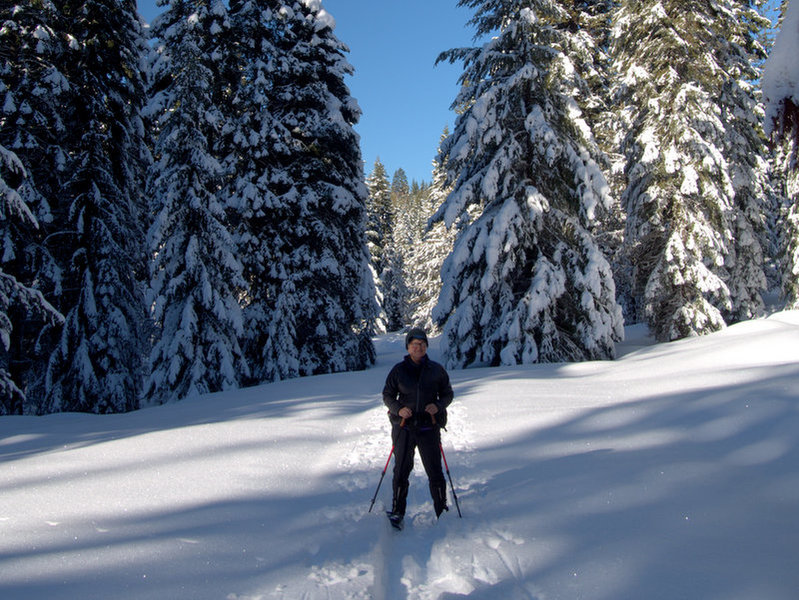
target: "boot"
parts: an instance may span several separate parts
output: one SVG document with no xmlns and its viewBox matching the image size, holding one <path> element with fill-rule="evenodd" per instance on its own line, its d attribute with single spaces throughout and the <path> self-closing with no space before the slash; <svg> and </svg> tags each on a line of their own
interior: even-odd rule
<svg viewBox="0 0 799 600">
<path fill-rule="evenodd" d="M 438 518 L 444 511 L 448 511 L 446 486 L 444 483 L 436 484 L 430 483 L 430 489 L 431 495 L 433 499 L 436 516 Z"/>
<path fill-rule="evenodd" d="M 394 491 L 391 514 L 399 517 L 403 517 L 405 513 L 409 483 L 405 483 L 394 486 Z"/>
</svg>

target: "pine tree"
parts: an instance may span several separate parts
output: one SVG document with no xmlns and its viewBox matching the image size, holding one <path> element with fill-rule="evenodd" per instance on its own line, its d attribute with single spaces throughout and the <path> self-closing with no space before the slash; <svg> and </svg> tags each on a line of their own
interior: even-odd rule
<svg viewBox="0 0 799 600">
<path fill-rule="evenodd" d="M 65 3 L 64 11 L 72 46 L 65 72 L 71 83 L 74 107 L 67 129 L 80 133 L 73 147 L 72 173 L 64 188 L 68 199 L 69 260 L 66 276 L 77 291 L 67 314 L 61 337 L 48 366 L 45 412 L 72 410 L 102 413 L 132 410 L 139 407 L 143 351 L 141 327 L 146 318 L 141 283 L 144 261 L 141 188 L 146 156 L 139 113 L 144 102 L 144 84 L 140 68 L 145 44 L 134 1 L 87 0 Z"/>
<path fill-rule="evenodd" d="M 406 173 L 403 168 L 398 168 L 393 174 L 391 186 L 391 193 L 394 204 L 398 204 L 402 202 L 404 198 L 410 194 L 410 188 Z"/>
<path fill-rule="evenodd" d="M 404 248 L 411 243 L 412 236 L 407 229 L 410 205 L 410 187 L 404 169 L 398 168 L 392 178 L 388 211 L 390 215 L 388 221 L 390 225 L 386 231 L 383 252 L 383 259 L 377 285 L 386 321 L 386 326 L 389 331 L 396 331 L 402 329 L 406 323 L 407 309 L 407 287 L 405 281 L 405 255 Z"/>
<path fill-rule="evenodd" d="M 412 233 L 413 239 L 418 239 L 423 236 L 427 228 L 427 222 L 431 214 L 429 210 L 430 196 L 432 192 L 431 184 L 425 181 L 419 182 L 413 180 L 411 184 L 408 200 L 406 207 L 406 217 L 407 227 Z"/>
<path fill-rule="evenodd" d="M 415 322 L 414 308 L 418 303 L 418 299 L 412 300 L 411 278 L 415 278 L 420 266 L 416 264 L 417 257 L 428 220 L 432 213 L 429 209 L 429 185 L 423 182 L 414 181 L 409 185 L 404 169 L 400 168 L 395 171 L 390 192 L 390 208 L 392 228 L 386 243 L 384 253 L 385 261 L 377 283 L 389 330 L 396 331 Z"/>
<path fill-rule="evenodd" d="M 770 168 L 762 123 L 764 115 L 759 93 L 752 82 L 762 75 L 758 66 L 767 55 L 760 41 L 761 34 L 771 23 L 760 15 L 750 2 L 733 2 L 723 21 L 716 18 L 714 25 L 725 25 L 730 34 L 723 56 L 726 77 L 722 84 L 720 104 L 727 134 L 725 141 L 726 156 L 731 166 L 731 178 L 735 196 L 734 238 L 733 253 L 727 262 L 728 282 L 733 302 L 733 310 L 724 316 L 728 322 L 737 322 L 762 315 L 765 309 L 763 294 L 769 287 L 766 271 L 767 253 L 771 246 L 772 233 L 769 222 L 774 192 L 769 181 Z"/>
<path fill-rule="evenodd" d="M 218 194 L 227 177 L 222 164 L 213 152 L 223 121 L 219 108 L 221 61 L 224 52 L 217 46 L 228 23 L 226 11 L 221 1 L 170 0 L 167 11 L 153 22 L 153 33 L 159 40 L 152 74 L 155 90 L 148 110 L 156 117 L 159 130 L 155 146 L 156 162 L 147 185 L 155 220 L 147 236 L 152 256 L 149 299 L 160 334 L 151 353 L 151 369 L 146 396 L 159 403 L 199 394 L 235 388 L 249 373 L 238 342 L 243 330 L 239 298 L 247 289 L 228 224 L 224 200 Z"/>
<path fill-rule="evenodd" d="M 396 170 L 390 186 L 383 165 L 376 165 L 375 172 L 366 180 L 370 191 L 370 215 L 369 222 L 374 224 L 366 229 L 375 231 L 369 239 L 379 239 L 376 231 L 380 231 L 380 247 L 372 251 L 372 255 L 379 254 L 381 261 L 375 264 L 378 299 L 383 309 L 383 316 L 388 330 L 396 331 L 413 322 L 410 294 L 409 278 L 415 270 L 411 262 L 423 235 L 430 212 L 425 212 L 428 187 L 424 182 L 408 184 L 406 172 L 401 168 Z M 370 249 L 376 245 L 371 244 Z"/>
<path fill-rule="evenodd" d="M 391 199 L 391 190 L 387 174 L 384 166 L 378 157 L 375 161 L 372 171 L 366 181 L 368 192 L 366 237 L 374 269 L 378 272 L 382 271 L 383 250 L 393 228 L 393 215 Z"/>
<path fill-rule="evenodd" d="M 782 282 L 782 292 L 786 309 L 799 310 L 799 170 L 793 168 L 785 171 L 784 199 L 786 199 L 783 208 L 783 222 L 780 241 Z"/>
<path fill-rule="evenodd" d="M 406 268 L 405 259 L 400 244 L 396 239 L 396 231 L 384 254 L 384 266 L 378 282 L 378 287 L 382 292 L 382 305 L 386 321 L 386 327 L 388 331 L 399 331 L 405 326 L 407 313 L 407 299 L 408 291 L 406 283 Z"/>
<path fill-rule="evenodd" d="M 392 184 L 392 210 L 395 216 L 394 221 L 395 241 L 400 247 L 400 251 L 403 256 L 407 256 L 410 248 L 413 244 L 419 241 L 426 227 L 426 222 L 430 215 L 426 211 L 426 202 L 428 195 L 429 185 L 424 182 L 420 183 L 414 180 L 409 186 L 404 169 L 397 169 Z"/>
<path fill-rule="evenodd" d="M 140 60 L 145 44 L 133 1 L 76 0 L 57 4 L 46 1 L 18 5 L 2 15 L 4 115 L 0 142 L 17 155 L 26 174 L 17 192 L 36 219 L 15 230 L 17 252 L 10 266 L 18 282 L 32 286 L 61 314 L 68 316 L 63 329 L 52 325 L 64 322 L 37 311 L 16 311 L 11 320 L 17 334 L 9 352 L 12 371 L 28 397 L 24 412 L 49 412 L 61 410 L 116 411 L 138 407 L 141 372 L 141 351 L 139 329 L 145 317 L 140 284 L 144 255 L 136 241 L 141 240 L 141 177 L 146 158 L 138 112 L 143 100 Z"/>
<path fill-rule="evenodd" d="M 739 2 L 725 2 L 723 11 L 712 2 L 652 2 L 622 2 L 617 18 L 617 33 L 613 52 L 620 79 L 618 96 L 624 111 L 632 116 L 624 144 L 627 185 L 623 198 L 627 220 L 624 253 L 632 268 L 635 320 L 646 320 L 658 340 L 668 340 L 723 329 L 727 319 L 746 318 L 760 311 L 765 280 L 762 268 L 761 223 L 754 222 L 764 185 L 762 148 L 752 128 L 752 119 L 740 113 L 755 110 L 756 103 L 746 79 L 753 75 L 752 14 Z"/>
<path fill-rule="evenodd" d="M 443 290 L 433 316 L 444 328 L 447 361 L 450 366 L 511 364 L 613 357 L 615 343 L 622 335 L 620 310 L 614 299 L 614 286 L 608 263 L 596 247 L 588 228 L 598 205 L 608 202 L 608 186 L 591 154 L 598 152 L 574 98 L 591 94 L 580 75 L 579 54 L 566 54 L 561 50 L 580 42 L 569 33 L 573 17 L 560 2 L 507 0 L 463 0 L 458 4 L 477 8 L 473 21 L 479 36 L 499 32 L 481 48 L 450 50 L 438 59 L 464 60 L 463 88 L 455 103 L 469 108 L 457 119 L 454 133 L 441 147 L 454 188 L 435 218 L 451 224 L 473 212 L 473 220 L 460 232 L 442 273 Z"/>
<path fill-rule="evenodd" d="M 17 158 L 3 164 L 6 183 L 29 209 L 33 218 L 8 219 L 4 229 L 3 271 L 21 285 L 41 293 L 60 315 L 64 309 L 63 260 L 70 253 L 61 251 L 63 214 L 59 206 L 69 171 L 70 157 L 68 122 L 71 103 L 70 84 L 60 67 L 65 61 L 64 55 L 69 49 L 62 29 L 63 19 L 52 2 L 34 3 L 0 3 L 0 96 L 3 100 L 0 115 L 0 144 Z M 57 340 L 59 319 L 46 318 L 40 311 L 31 311 L 16 303 L 9 305 L 8 317 L 14 333 L 8 349 L 8 368 L 11 378 L 26 397 L 21 410 L 27 413 L 38 413 L 40 400 L 45 394 L 45 375 L 51 350 Z"/>
<path fill-rule="evenodd" d="M 12 376 L 9 363 L 12 357 L 10 353 L 12 335 L 16 336 L 14 312 L 35 313 L 51 323 L 63 322 L 63 318 L 44 298 L 41 293 L 19 282 L 13 274 L 6 272 L 6 264 L 13 263 L 22 250 L 16 247 L 21 240 L 14 229 L 38 228 L 38 224 L 34 215 L 18 193 L 18 189 L 27 177 L 25 169 L 18 157 L 0 144 L 0 239 L 2 239 L 2 252 L 0 256 L 0 416 L 11 414 L 22 414 L 26 404 L 25 393 Z M 16 325 L 20 324 L 17 318 Z"/>
<path fill-rule="evenodd" d="M 274 300 L 280 294 L 280 279 L 274 271 L 280 264 L 279 243 L 286 224 L 278 220 L 275 209 L 280 203 L 274 191 L 275 181 L 284 176 L 279 169 L 278 157 L 289 152 L 290 134 L 272 113 L 274 76 L 282 60 L 276 45 L 284 24 L 279 14 L 283 3 L 275 0 L 232 0 L 230 4 L 230 28 L 225 30 L 225 45 L 221 81 L 225 83 L 219 108 L 224 114 L 224 124 L 215 151 L 223 162 L 228 180 L 220 195 L 225 199 L 231 229 L 248 291 L 241 299 L 244 326 L 241 346 L 250 369 L 250 375 L 244 382 L 250 384 L 271 380 L 275 369 L 273 361 L 277 360 L 280 365 L 277 370 L 284 373 L 297 372 L 296 356 L 290 354 L 273 357 L 267 354 L 272 337 L 290 335 L 287 331 L 278 331 L 273 324 Z"/>
<path fill-rule="evenodd" d="M 274 74 L 272 114 L 291 135 L 288 146 L 276 156 L 277 171 L 272 180 L 276 204 L 273 211 L 275 222 L 284 226 L 275 237 L 277 262 L 272 269 L 276 278 L 272 317 L 274 332 L 264 353 L 267 365 L 273 365 L 270 379 L 365 368 L 375 360 L 371 340 L 376 312 L 375 294 L 365 237 L 367 189 L 363 181 L 363 171 L 358 140 L 353 128 L 361 113 L 343 80 L 352 70 L 344 55 L 347 49 L 333 34 L 334 21 L 317 0 L 286 1 L 278 14 L 283 20 L 277 51 L 280 62 Z M 290 363 L 280 362 L 290 356 Z"/>
<path fill-rule="evenodd" d="M 383 288 L 380 277 L 384 269 L 386 260 L 385 254 L 386 248 L 390 243 L 392 232 L 394 228 L 392 198 L 389 180 L 384 166 L 378 157 L 375 161 L 373 169 L 366 181 L 368 193 L 367 208 L 366 240 L 371 260 L 371 268 L 376 287 L 377 298 L 382 310 L 377 323 L 378 330 L 385 331 L 386 323 Z"/>
<path fill-rule="evenodd" d="M 793 150 L 784 140 L 775 147 L 774 167 L 776 192 L 779 199 L 779 225 L 777 229 L 777 253 L 781 292 L 786 310 L 799 310 L 799 171 L 792 160 Z"/>
<path fill-rule="evenodd" d="M 406 260 L 406 278 L 409 289 L 409 316 L 407 320 L 411 325 L 423 327 L 429 332 L 438 333 L 438 327 L 432 319 L 432 312 L 441 291 L 441 271 L 444 261 L 452 250 L 456 227 L 446 228 L 443 222 L 439 221 L 428 226 L 427 222 L 444 202 L 452 189 L 447 183 L 447 157 L 441 157 L 433 161 L 432 184 L 425 191 L 422 206 L 422 214 L 424 218 L 424 226 L 419 239 L 415 241 L 411 247 Z M 442 145 L 449 135 L 449 131 L 446 127 L 440 141 Z"/>
<path fill-rule="evenodd" d="M 567 13 L 569 17 L 563 17 L 559 27 L 569 30 L 570 35 L 564 37 L 563 51 L 581 66 L 582 76 L 591 93 L 585 97 L 578 99 L 586 121 L 591 123 L 600 148 L 605 152 L 614 153 L 613 134 L 617 125 L 617 118 L 612 109 L 611 61 L 608 53 L 612 37 L 613 16 L 618 0 L 569 0 L 560 2 L 563 11 Z"/>
<path fill-rule="evenodd" d="M 780 265 L 783 298 L 787 309 L 799 309 L 799 171 L 797 157 L 799 149 L 799 102 L 794 92 L 796 83 L 799 79 L 799 68 L 794 54 L 799 30 L 799 5 L 782 2 L 780 8 L 780 29 L 774 45 L 765 64 L 762 82 L 766 104 L 765 127 L 776 147 L 775 170 L 780 177 L 781 188 L 778 195 L 783 198 L 781 210 L 781 225 L 779 233 Z"/>
<path fill-rule="evenodd" d="M 630 317 L 628 308 L 632 303 L 630 289 L 630 267 L 620 260 L 620 251 L 622 247 L 625 216 L 619 199 L 624 189 L 624 156 L 619 152 L 627 114 L 617 110 L 613 97 L 613 71 L 609 53 L 613 36 L 613 18 L 619 0 L 572 1 L 570 10 L 573 17 L 568 27 L 574 31 L 576 43 L 570 43 L 567 52 L 576 53 L 582 66 L 580 70 L 592 94 L 577 99 L 586 121 L 590 124 L 601 153 L 596 157 L 611 190 L 609 206 L 598 206 L 596 217 L 591 229 L 599 248 L 610 262 L 616 288 L 616 297 L 626 317 Z"/>
</svg>

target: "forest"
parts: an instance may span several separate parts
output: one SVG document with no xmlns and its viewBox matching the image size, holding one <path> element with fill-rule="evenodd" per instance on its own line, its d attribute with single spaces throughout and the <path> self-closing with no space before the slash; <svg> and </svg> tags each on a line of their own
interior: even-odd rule
<svg viewBox="0 0 799 600">
<path fill-rule="evenodd" d="M 0 199 L 3 248 L 0 270 L 0 415 L 64 412 L 123 412 L 203 394 L 315 374 L 365 369 L 375 361 L 374 335 L 420 325 L 440 336 L 448 368 L 613 359 L 625 325 L 643 322 L 660 342 L 702 335 L 777 309 L 799 307 L 799 196 L 797 192 L 795 98 L 764 98 L 760 83 L 774 33 L 791 9 L 758 1 L 598 0 L 461 0 L 484 44 L 443 50 L 438 60 L 462 65 L 454 129 L 443 131 L 428 182 L 409 182 L 401 168 L 390 177 L 378 158 L 367 175 L 354 129 L 361 113 L 345 82 L 354 69 L 319 0 L 165 0 L 163 13 L 145 30 L 134 0 L 22 0 L 0 5 Z"/>
</svg>

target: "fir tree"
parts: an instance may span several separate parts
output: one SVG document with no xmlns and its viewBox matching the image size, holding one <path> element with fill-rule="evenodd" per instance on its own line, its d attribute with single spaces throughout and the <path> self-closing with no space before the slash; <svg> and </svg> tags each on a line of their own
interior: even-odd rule
<svg viewBox="0 0 799 600">
<path fill-rule="evenodd" d="M 775 170 L 779 177 L 780 187 L 779 194 L 782 199 L 781 214 L 781 226 L 779 231 L 780 265 L 783 297 L 787 308 L 799 309 L 799 170 L 797 160 L 799 148 L 799 100 L 795 91 L 799 75 L 795 53 L 796 41 L 799 36 L 799 6 L 782 2 L 780 8 L 779 33 L 765 65 L 762 82 L 766 106 L 765 127 L 776 147 Z"/>
<path fill-rule="evenodd" d="M 724 148 L 734 192 L 733 241 L 730 255 L 726 261 L 727 281 L 733 304 L 732 310 L 725 314 L 726 322 L 736 322 L 763 315 L 765 306 L 762 295 L 769 288 L 765 270 L 766 252 L 771 246 L 771 233 L 767 217 L 772 211 L 771 199 L 774 193 L 769 182 L 770 167 L 762 124 L 763 110 L 758 93 L 753 83 L 761 75 L 757 66 L 765 57 L 765 50 L 759 41 L 761 34 L 769 25 L 769 21 L 760 16 L 750 2 L 730 2 L 729 9 L 713 20 L 713 24 L 726 33 L 726 43 L 719 53 L 724 74 L 719 99 L 722 121 L 725 127 Z"/>
<path fill-rule="evenodd" d="M 378 157 L 375 161 L 372 171 L 366 181 L 368 192 L 366 237 L 374 269 L 379 272 L 383 269 L 383 250 L 393 228 L 393 215 L 391 197 L 391 191 L 387 174 L 384 166 Z"/>
<path fill-rule="evenodd" d="M 160 334 L 151 353 L 151 370 L 146 393 L 152 401 L 161 402 L 237 387 L 248 372 L 238 341 L 243 331 L 239 298 L 245 289 L 241 265 L 236 258 L 234 241 L 229 230 L 224 199 L 219 197 L 219 191 L 226 179 L 223 165 L 213 152 L 223 121 L 219 108 L 221 60 L 220 37 L 228 24 L 226 11 L 221 1 L 170 0 L 167 11 L 153 22 L 154 35 L 159 39 L 153 70 L 156 91 L 148 108 L 157 119 L 159 132 L 155 144 L 156 162 L 148 183 L 148 191 L 155 219 L 148 236 L 152 260 L 149 299 Z"/>
<path fill-rule="evenodd" d="M 285 176 L 279 169 L 279 156 L 289 153 L 290 135 L 272 113 L 272 93 L 276 71 L 284 60 L 275 45 L 285 23 L 279 14 L 283 2 L 272 0 L 243 1 L 230 1 L 230 28 L 224 32 L 225 38 L 222 100 L 219 106 L 224 115 L 224 124 L 215 152 L 223 162 L 228 180 L 221 193 L 226 200 L 227 210 L 248 291 L 241 299 L 244 325 L 241 346 L 250 368 L 250 374 L 245 383 L 257 383 L 270 380 L 276 368 L 273 361 L 278 361 L 277 371 L 285 373 L 296 372 L 298 366 L 294 354 L 268 356 L 272 336 L 291 335 L 286 331 L 280 331 L 273 325 L 274 299 L 280 295 L 280 278 L 275 271 L 280 265 L 279 241 L 287 224 L 279 221 L 276 211 L 279 201 L 274 191 L 275 183 Z"/>
<path fill-rule="evenodd" d="M 134 1 L 89 0 L 65 3 L 64 16 L 70 27 L 71 50 L 66 61 L 67 76 L 72 83 L 73 111 L 67 128 L 80 134 L 73 147 L 72 173 L 64 188 L 70 204 L 67 211 L 69 259 L 65 276 L 77 292 L 67 314 L 61 337 L 48 366 L 45 412 L 72 410 L 102 413 L 128 411 L 139 407 L 143 356 L 141 325 L 146 320 L 141 283 L 144 260 L 141 189 L 146 156 L 139 113 L 144 101 L 144 84 L 140 69 L 144 48 L 144 40 Z"/>
<path fill-rule="evenodd" d="M 13 378 L 9 367 L 12 356 L 10 352 L 12 336 L 16 336 L 14 317 L 14 307 L 20 313 L 36 313 L 51 323 L 63 322 L 63 318 L 43 297 L 41 293 L 19 282 L 14 275 L 7 272 L 5 266 L 13 262 L 22 249 L 16 247 L 20 241 L 14 230 L 27 227 L 38 228 L 38 224 L 34 216 L 17 191 L 26 177 L 25 169 L 18 157 L 0 144 L 0 237 L 2 241 L 2 252 L 0 256 L 0 416 L 11 414 L 22 414 L 26 404 L 25 392 Z M 19 319 L 15 325 L 20 326 Z"/>
<path fill-rule="evenodd" d="M 431 184 L 424 181 L 420 182 L 413 180 L 411 184 L 407 207 L 407 215 L 408 229 L 413 232 L 413 237 L 417 239 L 423 235 L 427 227 L 427 221 L 431 215 L 429 211 L 430 197 L 432 191 Z"/>
<path fill-rule="evenodd" d="M 392 179 L 391 190 L 392 200 L 395 205 L 401 203 L 403 199 L 410 194 L 410 188 L 406 172 L 401 167 L 394 172 Z"/>
<path fill-rule="evenodd" d="M 346 47 L 333 35 L 333 18 L 323 9 L 319 0 L 286 1 L 278 14 L 283 21 L 277 49 L 280 62 L 273 79 L 272 114 L 291 135 L 288 145 L 276 155 L 276 173 L 271 177 L 276 203 L 273 211 L 275 222 L 282 226 L 274 238 L 277 263 L 272 267 L 277 295 L 273 300 L 272 323 L 274 330 L 264 351 L 266 364 L 272 365 L 268 378 L 272 379 L 364 368 L 375 360 L 371 339 L 376 311 L 374 289 L 365 237 L 367 189 L 363 181 L 363 170 L 357 136 L 353 128 L 361 113 L 343 80 L 353 70 L 345 58 Z"/>
<path fill-rule="evenodd" d="M 451 252 L 455 235 L 456 227 L 447 228 L 441 220 L 428 226 L 427 222 L 444 202 L 452 189 L 447 183 L 447 157 L 440 157 L 433 161 L 432 184 L 425 191 L 422 203 L 422 213 L 425 225 L 418 239 L 411 245 L 406 262 L 406 278 L 409 290 L 408 308 L 409 312 L 408 322 L 414 326 L 420 326 L 431 332 L 438 332 L 438 327 L 432 318 L 432 312 L 441 291 L 441 270 L 445 259 Z M 446 127 L 440 140 L 442 144 L 450 134 Z"/>
<path fill-rule="evenodd" d="M 0 116 L 0 144 L 16 158 L 3 161 L 5 183 L 29 209 L 32 218 L 17 219 L 9 218 L 4 227 L 3 271 L 21 285 L 41 293 L 59 314 L 70 304 L 63 299 L 64 256 L 69 256 L 69 251 L 62 251 L 64 211 L 59 209 L 70 166 L 69 132 L 67 128 L 72 97 L 70 83 L 60 68 L 65 62 L 64 54 L 69 50 L 60 13 L 51 2 L 0 3 L 0 97 L 3 101 Z M 36 413 L 45 391 L 45 375 L 50 354 L 58 334 L 57 322 L 16 303 L 9 305 L 8 316 L 13 333 L 8 350 L 7 367 L 11 377 L 28 399 L 20 409 L 27 413 Z"/>
<path fill-rule="evenodd" d="M 785 200 L 782 211 L 783 220 L 780 239 L 782 283 L 782 294 L 785 301 L 785 309 L 799 310 L 799 171 L 794 168 L 785 169 L 784 190 L 784 196 Z M 786 163 L 788 159 L 783 158 Z"/>
<path fill-rule="evenodd" d="M 596 138 L 597 145 L 602 152 L 596 157 L 611 190 L 609 206 L 598 206 L 596 219 L 592 226 L 592 233 L 602 252 L 610 261 L 615 283 L 617 300 L 627 318 L 631 302 L 629 266 L 620 260 L 620 251 L 622 247 L 625 217 L 619 199 L 624 189 L 624 158 L 620 150 L 627 114 L 618 110 L 613 98 L 613 73 L 609 54 L 613 33 L 613 19 L 618 0 L 571 1 L 569 10 L 572 17 L 568 27 L 575 35 L 574 42 L 569 43 L 567 54 L 575 53 L 581 66 L 581 72 L 592 94 L 576 98 Z"/>
<path fill-rule="evenodd" d="M 410 303 L 410 290 L 408 279 L 415 268 L 410 262 L 424 232 L 426 221 L 431 213 L 425 211 L 428 187 L 415 181 L 409 184 L 404 170 L 400 168 L 395 171 L 390 187 L 383 165 L 376 165 L 375 172 L 366 180 L 370 190 L 370 212 L 385 215 L 379 222 L 375 216 L 370 216 L 370 222 L 382 223 L 379 253 L 382 259 L 376 266 L 379 274 L 376 278 L 378 297 L 383 309 L 383 318 L 389 330 L 397 331 L 413 321 Z M 377 235 L 373 233 L 372 238 L 377 240 Z"/>
<path fill-rule="evenodd" d="M 414 180 L 411 185 L 407 184 L 404 171 L 400 169 L 401 177 L 400 182 L 393 184 L 392 201 L 392 208 L 395 215 L 395 225 L 396 241 L 400 246 L 402 255 L 407 257 L 407 250 L 415 243 L 419 241 L 426 227 L 426 222 L 430 215 L 426 211 L 429 192 L 429 185 L 423 182 L 419 183 Z"/>
<path fill-rule="evenodd" d="M 751 222 L 763 192 L 762 162 L 757 157 L 761 149 L 750 118 L 740 113 L 754 110 L 756 105 L 746 78 L 752 76 L 751 16 L 739 2 L 723 2 L 724 11 L 712 2 L 623 2 L 618 13 L 613 52 L 619 77 L 618 97 L 630 123 L 624 143 L 627 184 L 623 199 L 627 219 L 624 252 L 631 266 L 634 320 L 646 320 L 658 340 L 668 340 L 723 329 L 726 318 L 741 318 L 757 313 L 762 305 L 760 294 L 765 285 L 760 258 L 760 224 Z M 737 143 L 745 147 L 742 151 L 731 150 Z M 742 160 L 747 153 L 755 154 L 747 161 Z"/>
<path fill-rule="evenodd" d="M 406 325 L 408 291 L 405 278 L 406 274 L 405 258 L 395 234 L 384 254 L 384 266 L 378 282 L 378 287 L 381 291 L 383 309 L 386 321 L 386 327 L 388 331 L 398 331 Z"/>
<path fill-rule="evenodd" d="M 1 143 L 18 156 L 26 175 L 17 192 L 35 216 L 36 228 L 25 225 L 15 230 L 18 252 L 9 266 L 18 282 L 35 287 L 67 320 L 62 331 L 50 326 L 56 322 L 37 311 L 17 311 L 12 318 L 16 341 L 10 349 L 10 366 L 29 397 L 24 412 L 50 412 L 59 410 L 116 411 L 137 407 L 139 399 L 141 351 L 139 329 L 145 319 L 140 286 L 144 256 L 136 242 L 141 240 L 141 177 L 146 158 L 138 112 L 144 97 L 139 61 L 145 45 L 134 3 L 105 0 L 78 0 L 56 4 L 46 1 L 16 5 L 4 19 L 3 88 L 5 92 Z"/>
<path fill-rule="evenodd" d="M 407 228 L 410 208 L 410 189 L 405 171 L 400 167 L 394 173 L 391 184 L 389 205 L 388 209 L 390 226 L 385 237 L 382 266 L 377 283 L 388 331 L 398 331 L 406 324 L 407 308 L 407 287 L 405 281 L 405 249 L 412 240 Z"/>
<path fill-rule="evenodd" d="M 454 250 L 444 264 L 442 293 L 433 316 L 444 328 L 447 363 L 454 367 L 475 364 L 511 364 L 613 357 L 615 343 L 622 335 L 620 310 L 614 299 L 614 285 L 608 264 L 587 230 L 598 205 L 608 202 L 608 187 L 597 164 L 591 157 L 597 150 L 574 97 L 591 93 L 578 74 L 580 64 L 561 50 L 579 42 L 571 36 L 569 24 L 573 17 L 560 2 L 503 0 L 461 0 L 460 5 L 477 8 L 473 22 L 479 35 L 498 34 L 481 48 L 450 50 L 438 59 L 464 60 L 463 88 L 455 104 L 468 107 L 458 119 L 453 135 L 442 145 L 453 190 L 434 218 L 450 225 L 458 218 L 468 218 L 470 207 L 474 218 L 457 237 Z"/>
</svg>

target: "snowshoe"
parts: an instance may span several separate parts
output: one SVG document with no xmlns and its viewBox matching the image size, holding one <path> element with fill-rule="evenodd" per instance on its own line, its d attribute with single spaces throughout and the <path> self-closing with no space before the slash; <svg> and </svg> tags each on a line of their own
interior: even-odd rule
<svg viewBox="0 0 799 600">
<path fill-rule="evenodd" d="M 386 511 L 387 516 L 392 527 L 399 531 L 403 530 L 403 520 L 404 516 L 399 514 L 394 513 L 390 511 Z"/>
</svg>

